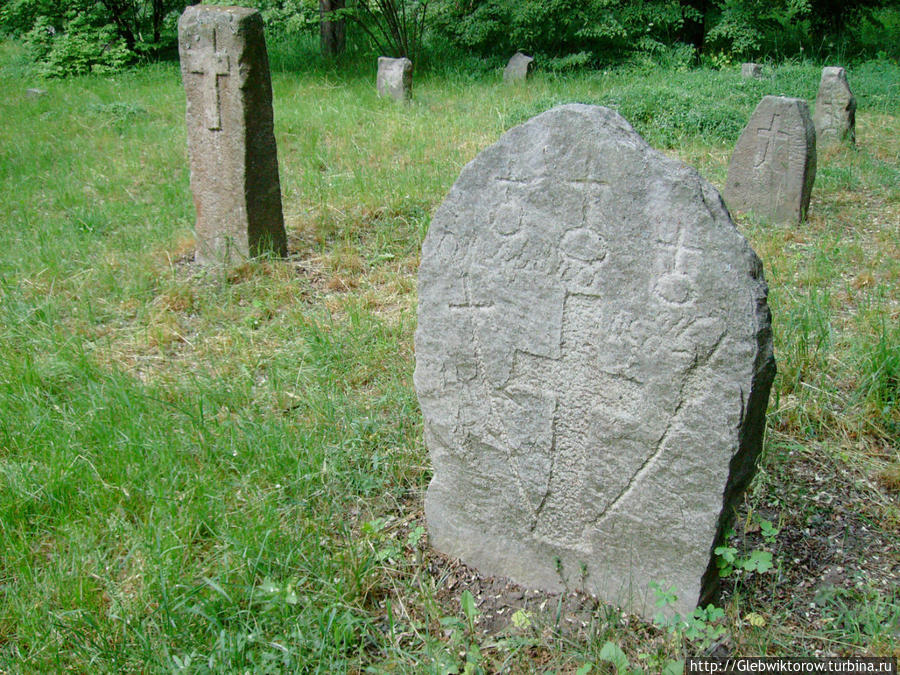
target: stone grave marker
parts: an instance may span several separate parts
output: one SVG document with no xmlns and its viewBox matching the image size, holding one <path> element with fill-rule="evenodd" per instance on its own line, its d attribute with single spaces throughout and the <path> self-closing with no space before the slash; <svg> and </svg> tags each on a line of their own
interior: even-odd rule
<svg viewBox="0 0 900 675">
<path fill-rule="evenodd" d="M 729 163 L 726 185 L 723 195 L 729 208 L 741 212 L 750 211 L 775 223 L 795 224 L 805 219 L 816 172 L 816 135 L 806 101 L 802 99 L 772 96 L 766 96 L 758 105 L 738 140 Z"/>
<path fill-rule="evenodd" d="M 410 99 L 412 87 L 412 74 L 413 64 L 408 58 L 399 58 L 379 57 L 376 84 L 376 88 L 379 96 L 386 96 L 398 101 L 406 101 Z"/>
<path fill-rule="evenodd" d="M 425 438 L 435 472 L 424 501 L 431 544 L 490 575 L 506 576 L 525 586 L 547 590 L 582 589 L 650 617 L 657 611 L 651 581 L 678 588 L 677 610 L 686 614 L 715 595 L 718 579 L 712 552 L 754 470 L 761 443 L 768 395 L 775 368 L 762 264 L 733 224 L 716 190 L 692 169 L 652 149 L 616 111 L 572 103 L 552 109 L 511 130 L 467 165 L 433 218 L 421 252 L 415 384 L 424 417 Z"/>
<path fill-rule="evenodd" d="M 186 116 L 192 187 L 196 212 L 197 260 L 205 264 L 231 263 L 266 252 L 282 256 L 287 253 L 273 123 L 272 92 L 262 18 L 257 10 L 238 7 L 195 5 L 187 8 L 179 19 L 178 26 L 181 69 L 187 100 Z"/>
<path fill-rule="evenodd" d="M 817 137 L 817 147 L 822 148 L 847 143 L 851 145 L 855 144 L 855 115 L 857 104 L 850 88 L 844 68 L 840 67 L 823 67 L 813 118 Z"/>
<path fill-rule="evenodd" d="M 514 54 L 509 60 L 507 65 L 504 70 L 503 79 L 506 82 L 517 82 L 526 80 L 531 72 L 534 60 L 533 57 L 528 56 L 519 51 Z"/>
<path fill-rule="evenodd" d="M 741 69 L 742 77 L 746 79 L 761 79 L 763 76 L 762 67 L 760 64 L 752 63 L 743 63 Z"/>
</svg>

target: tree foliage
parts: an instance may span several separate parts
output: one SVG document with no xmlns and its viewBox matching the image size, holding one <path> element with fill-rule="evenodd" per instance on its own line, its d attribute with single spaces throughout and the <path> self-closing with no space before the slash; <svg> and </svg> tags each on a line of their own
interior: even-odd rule
<svg viewBox="0 0 900 675">
<path fill-rule="evenodd" d="M 460 51 L 484 57 L 507 57 L 518 49 L 541 56 L 545 67 L 567 69 L 632 57 L 636 53 L 686 63 L 704 53 L 715 62 L 749 58 L 782 57 L 803 53 L 822 54 L 836 43 L 845 55 L 859 49 L 895 56 L 900 50 L 900 10 L 889 0 L 242 0 L 241 4 L 261 10 L 269 35 L 284 40 L 312 38 L 318 32 L 325 54 L 336 57 L 344 48 L 343 21 L 347 21 L 347 40 L 356 48 L 368 49 L 381 55 L 416 57 L 423 44 L 445 49 L 450 57 Z M 144 58 L 175 54 L 177 18 L 190 0 L 0 0 L 0 33 L 24 38 L 45 74 L 59 76 L 89 72 L 107 72 Z M 205 0 L 211 4 L 233 4 L 236 0 Z"/>
<path fill-rule="evenodd" d="M 517 0 L 436 0 L 433 27 L 455 47 L 480 55 L 507 55 L 518 49 L 551 57 L 561 57 L 577 53 L 589 53 L 594 61 L 625 56 L 634 52 L 652 52 L 681 43 L 691 45 L 696 52 L 713 51 L 732 57 L 759 57 L 766 54 L 784 56 L 798 53 L 801 47 L 814 50 L 825 38 L 842 39 L 863 17 L 876 22 L 875 9 L 890 7 L 890 0 Z"/>
<path fill-rule="evenodd" d="M 90 72 L 106 72 L 117 69 L 141 56 L 153 55 L 175 46 L 175 20 L 188 3 L 184 0 L 9 0 L 0 7 L 0 31 L 24 38 L 45 74 L 60 76 Z"/>
<path fill-rule="evenodd" d="M 444 0 L 436 10 L 434 26 L 455 44 L 465 49 L 482 54 L 511 53 L 517 49 L 557 57 L 582 52 L 597 54 L 626 50 L 639 45 L 650 47 L 663 41 L 671 41 L 687 16 L 694 16 L 694 9 L 676 0 L 522 0 L 514 3 L 503 0 Z"/>
</svg>

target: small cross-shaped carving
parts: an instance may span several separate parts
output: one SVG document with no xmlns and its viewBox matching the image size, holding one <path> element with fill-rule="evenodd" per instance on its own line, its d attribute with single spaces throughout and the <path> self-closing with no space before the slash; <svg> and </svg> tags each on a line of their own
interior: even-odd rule
<svg viewBox="0 0 900 675">
<path fill-rule="evenodd" d="M 211 50 L 201 47 L 187 51 L 187 68 L 189 72 L 204 76 L 204 84 L 203 88 L 205 103 L 204 107 L 207 120 L 207 127 L 211 130 L 221 130 L 221 112 L 219 82 L 219 77 L 230 75 L 230 64 L 229 55 L 225 52 L 217 51 L 216 29 L 213 29 Z"/>
<path fill-rule="evenodd" d="M 779 136 L 783 140 L 789 138 L 789 134 L 780 129 L 780 120 L 781 116 L 776 114 L 773 117 L 769 128 L 758 128 L 757 133 L 758 137 L 765 139 L 765 145 L 758 148 L 754 167 L 758 168 L 765 164 L 770 155 L 776 151 L 774 147 Z M 770 154 L 770 148 L 773 150 Z"/>
</svg>

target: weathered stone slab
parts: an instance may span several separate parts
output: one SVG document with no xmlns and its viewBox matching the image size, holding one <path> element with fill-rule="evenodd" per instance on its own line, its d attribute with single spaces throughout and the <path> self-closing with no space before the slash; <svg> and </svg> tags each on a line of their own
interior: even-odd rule
<svg viewBox="0 0 900 675">
<path fill-rule="evenodd" d="M 32 98 L 39 98 L 47 94 L 47 90 L 42 89 L 38 88 L 29 88 L 25 90 L 25 92 L 27 97 Z"/>
<path fill-rule="evenodd" d="M 516 82 L 526 80 L 530 74 L 532 69 L 534 58 L 517 51 L 509 60 L 507 65 L 504 70 L 503 79 L 506 82 Z"/>
<path fill-rule="evenodd" d="M 413 64 L 408 58 L 397 58 L 379 57 L 376 84 L 376 88 L 379 96 L 387 96 L 399 101 L 405 101 L 410 99 L 412 90 L 412 74 Z"/>
<path fill-rule="evenodd" d="M 269 251 L 286 256 L 286 243 L 273 123 L 272 92 L 262 18 L 257 10 L 235 7 L 196 5 L 185 9 L 178 23 L 181 70 L 187 98 L 186 121 L 191 170 L 191 183 L 196 211 L 197 261 L 204 263 L 228 263 Z"/>
<path fill-rule="evenodd" d="M 813 117 L 817 138 L 817 147 L 822 148 L 846 143 L 851 145 L 855 144 L 855 115 L 857 104 L 850 88 L 844 67 L 824 67 L 822 74 Z"/>
<path fill-rule="evenodd" d="M 763 76 L 763 72 L 762 65 L 754 63 L 743 63 L 741 69 L 742 77 L 748 79 L 761 79 Z"/>
<path fill-rule="evenodd" d="M 795 224 L 805 219 L 816 172 L 816 143 L 815 132 L 806 101 L 801 99 L 771 96 L 765 96 L 757 107 L 740 137 L 730 159 L 726 184 L 723 196 L 730 209 L 741 212 L 751 211 L 758 216 L 776 223 Z"/>
<path fill-rule="evenodd" d="M 424 243 L 420 268 L 415 380 L 434 474 L 424 502 L 432 545 L 486 573 L 507 576 L 526 586 L 550 590 L 581 588 L 649 616 L 655 612 L 651 581 L 679 588 L 678 610 L 685 613 L 714 595 L 719 580 L 710 554 L 756 466 L 774 367 L 766 286 L 760 261 L 734 226 L 716 190 L 694 170 L 655 151 L 613 110 L 573 103 L 555 108 L 513 129 L 466 166 L 435 215 Z"/>
</svg>

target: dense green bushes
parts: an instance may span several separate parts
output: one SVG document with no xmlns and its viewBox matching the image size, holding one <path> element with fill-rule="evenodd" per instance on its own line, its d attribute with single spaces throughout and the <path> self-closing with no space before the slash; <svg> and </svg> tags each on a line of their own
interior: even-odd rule
<svg viewBox="0 0 900 675">
<path fill-rule="evenodd" d="M 446 0 L 438 6 L 432 25 L 458 46 L 482 54 L 511 53 L 518 49 L 559 59 L 580 52 L 596 58 L 609 53 L 623 54 L 635 48 L 651 50 L 660 45 L 673 42 L 685 19 L 696 15 L 696 10 L 675 0 L 647 0 L 639 2 L 624 2 L 616 0 L 524 0 L 515 3 L 504 0 Z"/>
<path fill-rule="evenodd" d="M 503 60 L 518 48 L 539 56 L 542 67 L 554 70 L 569 70 L 637 57 L 686 65 L 702 60 L 717 66 L 744 59 L 780 59 L 804 55 L 842 63 L 858 58 L 900 59 L 900 8 L 885 0 L 586 0 L 430 0 L 423 41 L 427 49 L 441 60 L 457 60 L 465 56 Z M 7 0 L 0 5 L 0 33 L 23 38 L 44 75 L 57 76 L 114 70 L 141 59 L 175 56 L 177 18 L 188 0 Z M 383 28 L 391 17 L 423 17 L 426 2 L 419 0 L 348 0 L 344 18 L 361 20 L 348 25 L 348 45 L 355 50 L 386 52 Z M 271 38 L 278 40 L 308 42 L 319 32 L 319 0 L 243 0 L 242 4 L 261 9 Z M 214 0 L 219 4 L 232 4 L 235 0 Z"/>
<path fill-rule="evenodd" d="M 144 56 L 156 56 L 170 52 L 176 43 L 175 24 L 179 14 L 187 3 L 181 0 L 76 0 L 69 2 L 61 0 L 10 0 L 0 5 L 0 32 L 22 38 L 30 49 L 32 58 L 40 67 L 42 73 L 49 76 L 61 76 L 114 71 Z"/>
</svg>

